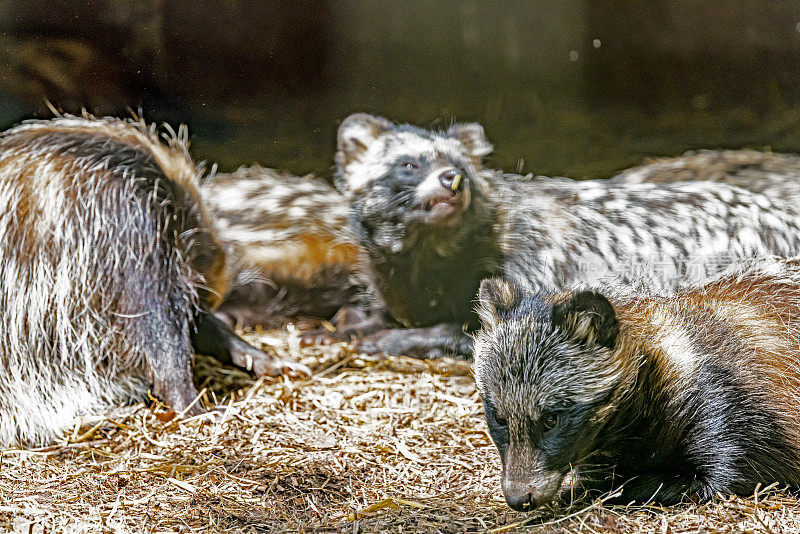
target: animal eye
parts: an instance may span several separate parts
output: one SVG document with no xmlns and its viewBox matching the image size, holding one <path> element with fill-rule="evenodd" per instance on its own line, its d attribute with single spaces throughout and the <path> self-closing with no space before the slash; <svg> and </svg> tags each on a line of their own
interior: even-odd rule
<svg viewBox="0 0 800 534">
<path fill-rule="evenodd" d="M 558 423 L 558 415 L 554 413 L 544 413 L 541 418 L 541 425 L 544 431 L 546 432 L 555 428 Z"/>
<path fill-rule="evenodd" d="M 419 166 L 416 162 L 410 161 L 403 161 L 400 165 L 404 170 L 411 171 L 418 170 Z"/>
</svg>

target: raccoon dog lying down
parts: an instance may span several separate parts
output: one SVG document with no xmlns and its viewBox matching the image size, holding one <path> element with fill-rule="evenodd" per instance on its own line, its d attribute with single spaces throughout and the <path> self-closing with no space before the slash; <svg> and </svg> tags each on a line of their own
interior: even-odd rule
<svg viewBox="0 0 800 534">
<path fill-rule="evenodd" d="M 342 330 L 343 337 L 360 330 L 369 334 L 359 347 L 366 352 L 411 353 L 432 356 L 450 353 L 471 354 L 471 342 L 465 333 L 478 325 L 472 309 L 481 279 L 504 275 L 529 291 L 542 287 L 565 287 L 575 282 L 618 276 L 635 281 L 643 276 L 639 267 L 657 266 L 654 281 L 673 291 L 686 277 L 685 267 L 719 273 L 719 262 L 771 254 L 788 255 L 800 253 L 800 210 L 795 202 L 785 202 L 724 183 L 695 181 L 661 184 L 591 180 L 579 182 L 557 178 L 531 178 L 484 170 L 481 161 L 493 149 L 478 124 L 455 124 L 443 133 L 406 125 L 397 125 L 378 117 L 358 113 L 344 120 L 338 132 L 337 186 L 349 200 L 351 225 L 369 261 L 369 277 L 389 317 L 407 329 L 376 331 L 379 321 Z"/>
<path fill-rule="evenodd" d="M 342 195 L 324 181 L 311 176 L 299 177 L 255 165 L 241 168 L 230 174 L 216 174 L 212 180 L 206 180 L 200 189 L 203 200 L 213 216 L 219 238 L 227 248 L 233 274 L 230 288 L 216 312 L 241 325 L 264 325 L 278 327 L 294 317 L 314 317 L 328 319 L 341 307 L 365 305 L 364 288 L 357 279 L 358 249 L 347 231 L 347 205 Z"/>
<path fill-rule="evenodd" d="M 475 375 L 485 406 L 486 420 L 502 460 L 502 487 L 509 506 L 521 511 L 547 503 L 560 492 L 567 473 L 572 472 L 574 486 L 604 491 L 623 486 L 621 500 L 674 502 L 687 495 L 709 500 L 718 493 L 751 494 L 758 483 L 800 485 L 800 260 L 758 260 L 668 297 L 620 289 L 529 294 L 505 280 L 491 279 L 482 282 L 478 308 L 483 327 L 475 338 Z"/>
</svg>

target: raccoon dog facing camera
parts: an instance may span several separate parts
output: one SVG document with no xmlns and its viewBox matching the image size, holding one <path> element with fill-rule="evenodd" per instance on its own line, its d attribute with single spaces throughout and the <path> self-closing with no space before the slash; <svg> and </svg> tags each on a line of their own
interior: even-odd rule
<svg viewBox="0 0 800 534">
<path fill-rule="evenodd" d="M 502 487 L 508 504 L 519 511 L 549 503 L 562 490 L 566 474 L 572 473 L 574 487 L 603 491 L 622 486 L 621 500 L 676 502 L 686 495 L 707 500 L 719 493 L 751 494 L 757 484 L 781 483 L 798 488 L 800 478 L 800 260 L 767 259 L 752 262 L 670 296 L 657 296 L 629 289 L 528 294 L 506 280 L 490 279 L 481 284 L 478 308 L 483 326 L 475 341 L 475 375 L 485 406 L 486 420 L 502 460 Z"/>
<path fill-rule="evenodd" d="M 141 124 L 112 119 L 63 117 L 51 120 L 29 122 L 1 134 L 0 141 L 0 361 L 4 372 L 0 376 L 0 444 L 38 445 L 53 439 L 79 415 L 99 411 L 108 405 L 142 398 L 149 388 L 175 410 L 187 409 L 196 397 L 190 367 L 194 351 L 207 353 L 265 374 L 305 371 L 302 367 L 286 364 L 251 347 L 209 313 L 227 286 L 226 258 L 197 194 L 198 172 L 188 155 L 184 142 L 174 135 L 167 146 Z"/>
<path fill-rule="evenodd" d="M 411 353 L 432 356 L 450 353 L 471 354 L 470 338 L 463 333 L 477 327 L 477 317 L 472 310 L 480 282 L 487 277 L 504 275 L 529 291 L 617 277 L 622 281 L 638 280 L 647 275 L 668 292 L 679 286 L 690 268 L 697 279 L 721 271 L 720 263 L 768 254 L 789 255 L 800 253 L 800 210 L 795 202 L 785 202 L 724 183 L 696 181 L 671 183 L 619 183 L 613 180 L 574 181 L 560 178 L 524 177 L 483 169 L 483 158 L 493 150 L 479 124 L 455 124 L 445 131 L 431 131 L 408 125 L 397 125 L 378 117 L 358 113 L 344 120 L 338 132 L 337 186 L 349 200 L 351 225 L 369 261 L 369 276 L 391 319 L 407 328 L 370 333 L 359 347 L 366 352 Z"/>
</svg>

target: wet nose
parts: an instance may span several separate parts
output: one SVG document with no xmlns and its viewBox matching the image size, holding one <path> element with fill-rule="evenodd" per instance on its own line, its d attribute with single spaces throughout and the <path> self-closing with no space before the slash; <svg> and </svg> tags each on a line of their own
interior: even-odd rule
<svg viewBox="0 0 800 534">
<path fill-rule="evenodd" d="M 459 191 L 461 187 L 462 183 L 462 177 L 460 172 L 456 169 L 449 169 L 442 172 L 439 176 L 439 180 L 442 186 L 447 189 L 453 191 Z"/>
<path fill-rule="evenodd" d="M 534 506 L 532 496 L 530 492 L 516 494 L 508 493 L 504 493 L 506 501 L 510 508 L 517 511 L 526 511 L 531 510 Z"/>
</svg>

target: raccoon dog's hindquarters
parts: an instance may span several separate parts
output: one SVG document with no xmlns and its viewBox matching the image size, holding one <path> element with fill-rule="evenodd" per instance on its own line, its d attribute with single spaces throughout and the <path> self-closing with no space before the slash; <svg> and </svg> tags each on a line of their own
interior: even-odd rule
<svg viewBox="0 0 800 534">
<path fill-rule="evenodd" d="M 286 368 L 281 362 L 244 343 L 234 333 L 211 320 L 208 312 L 226 286 L 225 257 L 196 193 L 198 174 L 179 138 L 164 146 L 144 125 L 117 120 L 66 117 L 47 121 L 34 121 L 5 132 L 0 139 L 0 275 L 0 363 L 5 371 L 0 376 L 0 444 L 40 444 L 53 439 L 78 416 L 100 410 L 109 405 L 141 398 L 149 388 L 176 410 L 188 409 L 197 395 L 191 376 L 192 349 L 211 352 L 240 364 L 258 360 L 265 372 L 279 372 Z"/>
</svg>

